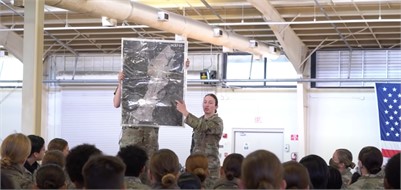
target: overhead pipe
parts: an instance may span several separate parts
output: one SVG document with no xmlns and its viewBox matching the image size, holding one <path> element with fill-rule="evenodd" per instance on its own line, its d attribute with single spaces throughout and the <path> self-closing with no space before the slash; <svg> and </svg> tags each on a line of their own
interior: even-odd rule
<svg viewBox="0 0 401 190">
<path fill-rule="evenodd" d="M 275 52 L 273 47 L 270 47 L 260 42 L 256 47 L 250 47 L 250 39 L 244 37 L 233 32 L 226 31 L 221 28 L 222 34 L 221 36 L 215 36 L 214 30 L 215 26 L 211 26 L 203 22 L 199 21 L 180 15 L 160 9 L 149 6 L 136 2 L 128 0 L 73 0 L 45 0 L 46 5 L 52 6 L 76 12 L 89 14 L 100 17 L 105 16 L 123 21 L 129 21 L 149 26 L 150 27 L 165 31 L 191 38 L 216 45 L 238 50 L 260 56 L 267 57 L 273 59 L 278 57 L 279 53 Z M 164 12 L 168 14 L 168 18 L 164 21 L 158 21 L 158 12 Z"/>
</svg>

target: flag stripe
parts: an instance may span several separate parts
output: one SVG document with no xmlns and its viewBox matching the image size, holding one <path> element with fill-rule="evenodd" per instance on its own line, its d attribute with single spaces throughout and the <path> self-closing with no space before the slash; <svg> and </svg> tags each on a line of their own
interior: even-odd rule
<svg viewBox="0 0 401 190">
<path fill-rule="evenodd" d="M 386 149 L 382 149 L 382 153 L 383 157 L 385 157 L 389 158 L 396 154 L 401 152 L 400 150 L 394 150 Z"/>
</svg>

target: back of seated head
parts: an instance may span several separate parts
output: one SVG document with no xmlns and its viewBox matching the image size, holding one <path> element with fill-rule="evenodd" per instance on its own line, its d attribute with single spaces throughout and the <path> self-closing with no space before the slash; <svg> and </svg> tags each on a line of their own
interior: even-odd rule
<svg viewBox="0 0 401 190">
<path fill-rule="evenodd" d="M 313 188 L 318 189 L 326 189 L 329 177 L 329 169 L 327 164 L 324 160 L 324 159 L 317 155 L 312 155 L 304 156 L 300 161 L 300 163 L 307 168 Z"/>
<path fill-rule="evenodd" d="M 153 181 L 153 186 L 157 185 L 155 184 L 159 184 L 164 188 L 173 188 L 178 185 L 177 184 L 177 178 L 180 168 L 178 156 L 172 151 L 168 149 L 161 149 L 157 151 L 152 155 L 152 156 L 149 163 L 149 173 L 151 176 Z"/>
<path fill-rule="evenodd" d="M 339 170 L 331 166 L 329 166 L 329 177 L 327 187 L 327 189 L 341 189 L 342 184 L 343 184 L 342 180 L 342 176 Z"/>
<path fill-rule="evenodd" d="M 29 157 L 33 155 L 33 153 L 39 153 L 44 146 L 45 141 L 44 140 L 42 137 L 35 135 L 28 135 L 29 140 L 30 138 L 31 144 L 31 152 L 29 156 Z"/>
<path fill-rule="evenodd" d="M 191 155 L 186 159 L 185 168 L 186 172 L 189 172 L 194 174 L 199 177 L 199 178 L 203 183 L 208 175 L 208 158 L 203 154 L 199 153 L 196 153 Z"/>
<path fill-rule="evenodd" d="M 66 169 L 69 176 L 71 180 L 75 185 L 78 188 L 82 188 L 84 180 L 81 172 L 84 165 L 89 159 L 92 156 L 99 155 L 103 153 L 93 145 L 87 144 L 82 144 L 72 148 L 70 152 L 66 158 Z"/>
<path fill-rule="evenodd" d="M 231 153 L 233 154 L 230 154 L 224 159 L 222 168 L 224 172 L 226 180 L 232 180 L 235 178 L 240 178 L 241 176 L 241 169 L 242 163 L 244 159 L 244 156 L 240 154 L 236 153 Z"/>
<path fill-rule="evenodd" d="M 50 150 L 46 152 L 42 160 L 42 165 L 51 164 L 55 164 L 63 168 L 65 167 L 66 159 L 64 155 L 61 151 L 57 150 Z"/>
<path fill-rule="evenodd" d="M 265 150 L 257 150 L 247 155 L 242 164 L 241 176 L 241 180 L 243 184 L 245 189 L 274 189 L 285 188 L 285 181 L 283 181 L 283 169 L 282 165 L 280 161 L 275 154 L 269 151 Z"/>
<path fill-rule="evenodd" d="M 36 186 L 40 189 L 57 189 L 64 188 L 66 184 L 66 177 L 64 172 L 62 168 L 59 166 L 55 164 L 45 164 L 47 165 L 43 165 L 37 169 L 36 176 Z"/>
<path fill-rule="evenodd" d="M 90 158 L 83 167 L 82 172 L 84 179 L 84 189 L 120 189 L 124 188 L 124 177 L 126 166 L 120 158 L 112 156 L 99 155 Z"/>
<path fill-rule="evenodd" d="M 198 176 L 197 176 L 194 174 L 188 172 L 184 172 L 179 176 L 177 184 L 182 189 L 201 189 L 202 187 L 201 181 Z"/>
<path fill-rule="evenodd" d="M 398 153 L 390 158 L 387 163 L 385 168 L 384 187 L 387 189 L 400 189 L 400 153 Z"/>
<path fill-rule="evenodd" d="M 68 148 L 68 142 L 65 140 L 61 138 L 55 138 L 53 139 L 49 142 L 48 147 L 47 149 L 50 150 L 58 150 L 62 152 L 67 151 L 66 149 Z"/>
<path fill-rule="evenodd" d="M 2 142 L 1 147 L 1 168 L 6 168 L 14 164 L 23 164 L 29 155 L 31 151 L 31 143 L 28 137 L 21 133 L 16 133 L 8 135 Z"/>
<path fill-rule="evenodd" d="M 122 159 L 126 166 L 126 169 L 125 176 L 131 176 L 138 177 L 142 171 L 142 170 L 145 166 L 148 159 L 148 157 L 146 151 L 142 148 L 138 146 L 134 145 L 128 145 L 130 146 L 122 147 L 120 150 L 117 155 L 118 157 Z"/>
<path fill-rule="evenodd" d="M 362 148 L 358 156 L 359 161 L 360 161 L 364 168 L 366 168 L 367 172 L 369 172 L 369 174 L 376 174 L 381 171 L 381 169 L 383 162 L 383 157 L 381 151 L 377 148 L 372 146 L 369 146 Z"/>
<path fill-rule="evenodd" d="M 288 161 L 282 164 L 284 169 L 284 178 L 287 184 L 287 189 L 309 189 L 310 187 L 310 180 L 308 170 L 301 164 L 295 161 Z"/>
</svg>

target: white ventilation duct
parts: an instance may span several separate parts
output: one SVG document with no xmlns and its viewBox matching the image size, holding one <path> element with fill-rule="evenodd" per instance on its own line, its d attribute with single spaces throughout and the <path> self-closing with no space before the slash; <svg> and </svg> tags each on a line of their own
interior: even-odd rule
<svg viewBox="0 0 401 190">
<path fill-rule="evenodd" d="M 262 43 L 259 43 L 257 47 L 250 47 L 250 39 L 244 37 L 233 32 L 223 31 L 223 36 L 215 36 L 214 31 L 214 27 L 202 22 L 194 20 L 184 16 L 162 10 L 129 0 L 44 0 L 47 5 L 65 9 L 76 12 L 83 13 L 88 13 L 95 16 L 105 16 L 116 19 L 129 21 L 144 25 L 161 30 L 184 36 L 216 45 L 223 46 L 227 48 L 235 49 L 257 55 L 267 57 L 273 59 L 279 57 L 278 53 L 270 51 L 269 46 Z M 158 18 L 160 16 L 160 12 L 164 12 L 168 14 L 168 20 L 159 21 Z"/>
</svg>

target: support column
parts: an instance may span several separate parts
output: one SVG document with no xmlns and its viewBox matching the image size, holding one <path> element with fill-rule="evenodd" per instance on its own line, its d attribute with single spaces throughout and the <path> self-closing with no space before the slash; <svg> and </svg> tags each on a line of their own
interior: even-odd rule
<svg viewBox="0 0 401 190">
<path fill-rule="evenodd" d="M 44 9 L 44 0 L 29 0 L 25 1 L 24 20 L 24 35 L 23 40 L 24 44 L 23 51 L 23 77 L 22 100 L 22 132 L 27 135 L 32 134 L 41 135 L 42 90 L 43 66 L 43 31 Z"/>
<path fill-rule="evenodd" d="M 297 84 L 297 126 L 298 130 L 299 138 L 298 158 L 300 159 L 305 156 L 309 154 L 310 154 L 309 146 L 309 142 L 308 121 L 308 90 L 307 92 L 308 83 L 304 83 L 300 82 L 298 83 Z"/>
</svg>

